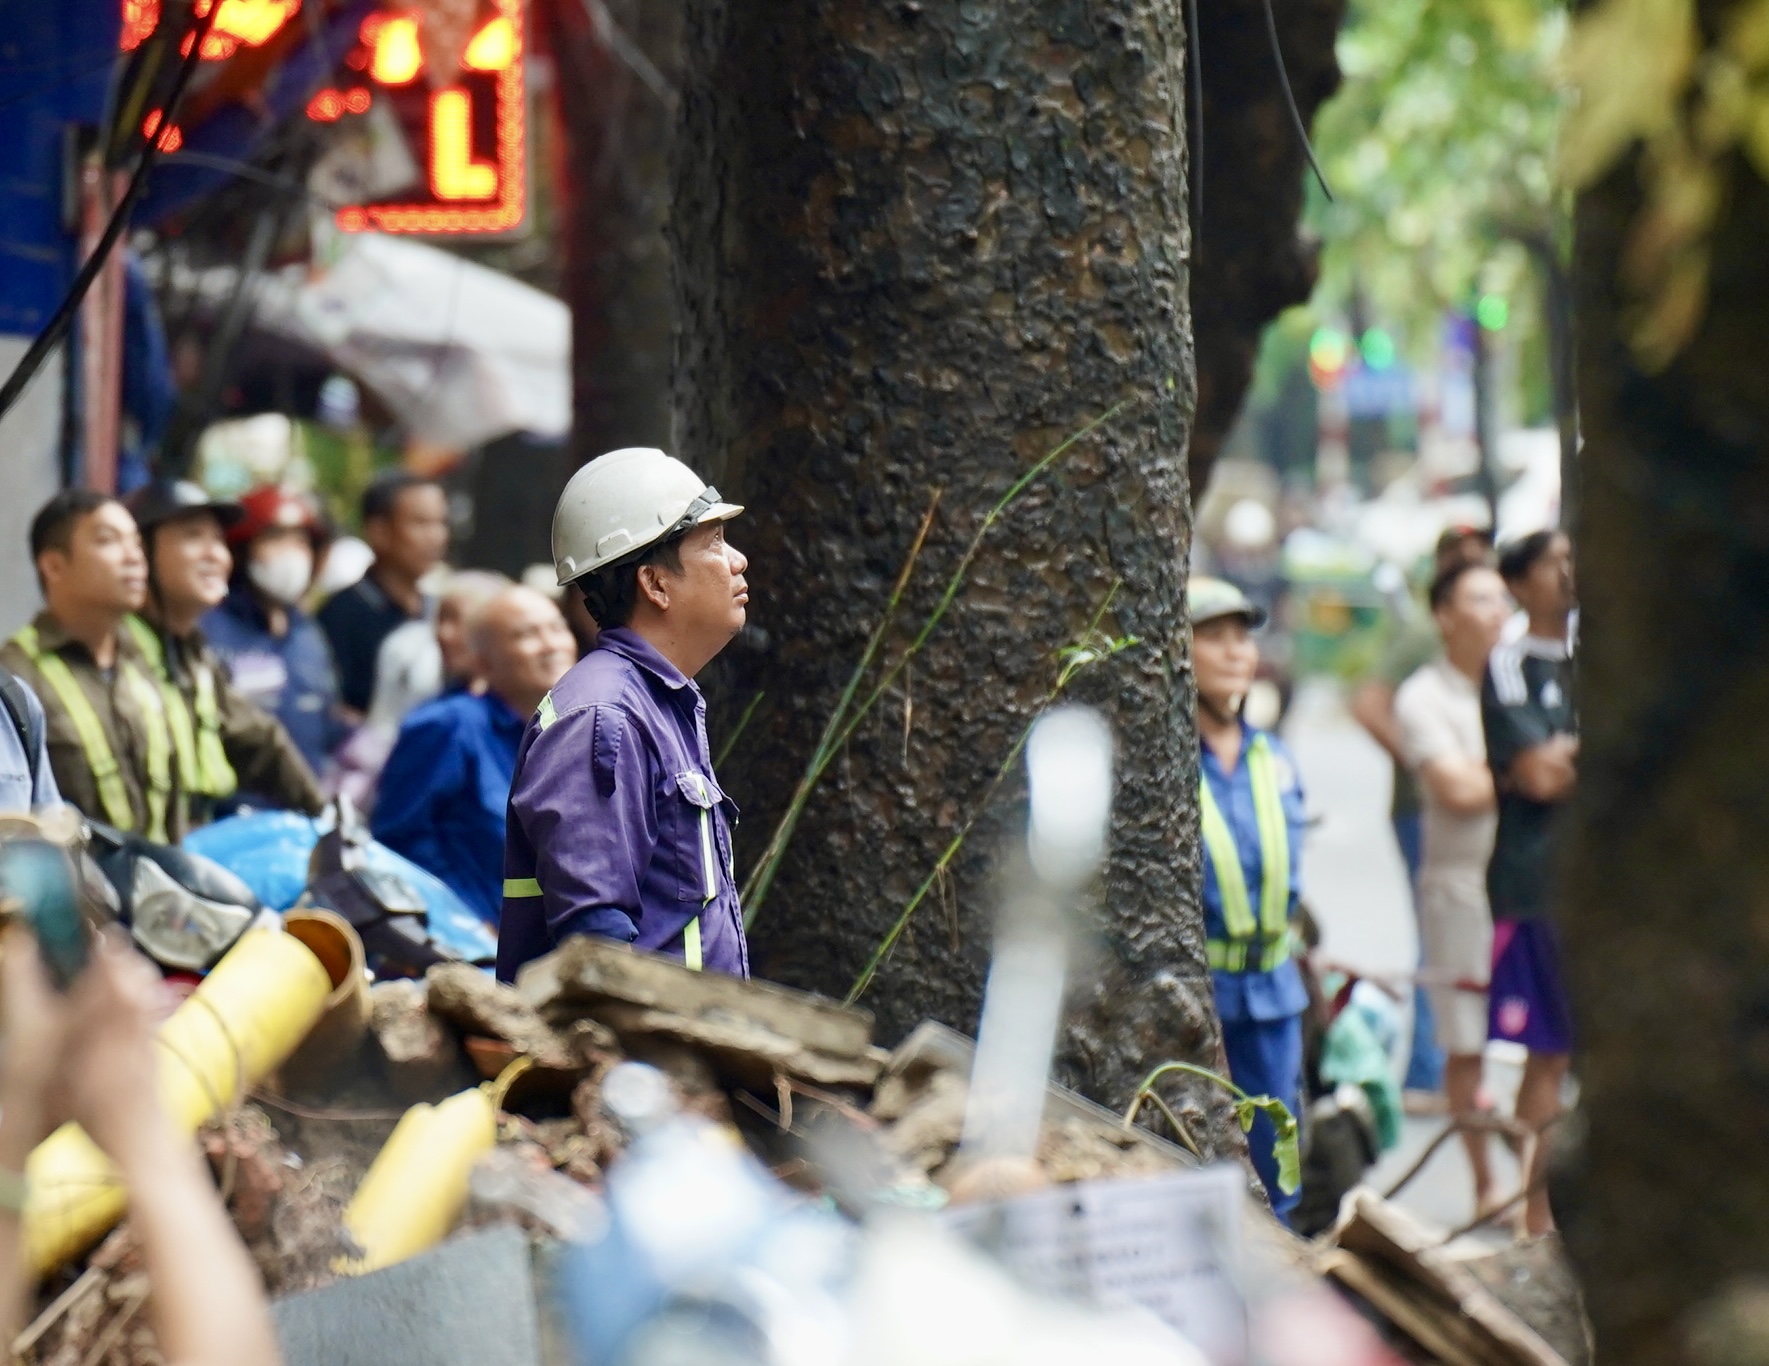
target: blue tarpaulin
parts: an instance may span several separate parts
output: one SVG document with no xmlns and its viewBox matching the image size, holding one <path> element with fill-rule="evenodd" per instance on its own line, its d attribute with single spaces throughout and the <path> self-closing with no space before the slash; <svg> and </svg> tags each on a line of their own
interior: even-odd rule
<svg viewBox="0 0 1769 1366">
<path fill-rule="evenodd" d="M 214 860 L 240 877 L 266 906 L 279 912 L 290 909 L 306 888 L 309 858 L 320 834 L 313 819 L 292 812 L 266 811 L 234 816 L 193 831 L 183 842 L 186 849 Z M 485 961 L 496 955 L 496 935 L 452 890 L 433 875 L 379 843 L 366 845 L 367 866 L 400 876 L 414 888 L 425 903 L 429 930 L 434 941 L 469 961 Z"/>
</svg>

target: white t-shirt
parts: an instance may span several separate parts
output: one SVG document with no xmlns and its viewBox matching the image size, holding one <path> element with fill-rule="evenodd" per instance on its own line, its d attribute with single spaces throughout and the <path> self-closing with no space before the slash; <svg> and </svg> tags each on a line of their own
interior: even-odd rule
<svg viewBox="0 0 1769 1366">
<path fill-rule="evenodd" d="M 1479 687 L 1441 656 L 1413 673 L 1396 692 L 1395 707 L 1406 765 L 1417 775 L 1426 762 L 1442 756 L 1458 756 L 1480 762 L 1486 761 Z M 1435 801 L 1422 778 L 1419 784 L 1423 806 L 1423 838 L 1421 881 L 1459 884 L 1478 890 L 1481 902 L 1485 901 L 1485 880 L 1497 823 L 1496 811 L 1468 814 L 1450 812 Z"/>
</svg>

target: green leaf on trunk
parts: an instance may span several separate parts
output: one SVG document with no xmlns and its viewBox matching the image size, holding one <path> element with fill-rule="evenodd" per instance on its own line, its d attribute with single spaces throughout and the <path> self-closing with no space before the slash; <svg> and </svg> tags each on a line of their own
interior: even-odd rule
<svg viewBox="0 0 1769 1366">
<path fill-rule="evenodd" d="M 1278 1167 L 1277 1183 L 1282 1193 L 1288 1195 L 1299 1189 L 1301 1181 L 1300 1139 L 1298 1122 L 1283 1101 L 1268 1095 L 1242 1097 L 1236 1101 L 1234 1107 L 1243 1131 L 1250 1132 L 1257 1114 L 1264 1112 L 1271 1121 L 1276 1132 L 1274 1152 Z"/>
</svg>

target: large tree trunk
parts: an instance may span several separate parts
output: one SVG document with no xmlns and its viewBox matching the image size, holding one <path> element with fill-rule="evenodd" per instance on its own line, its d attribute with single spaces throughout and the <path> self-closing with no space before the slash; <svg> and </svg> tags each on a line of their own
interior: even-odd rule
<svg viewBox="0 0 1769 1366">
<path fill-rule="evenodd" d="M 1575 992 L 1586 1141 L 1563 1216 L 1604 1363 L 1646 1366 L 1769 1360 L 1762 1271 L 1769 1249 L 1769 920 L 1769 712 L 1769 250 L 1769 185 L 1741 159 L 1728 159 L 1705 318 L 1693 343 L 1662 375 L 1644 375 L 1619 337 L 1628 305 L 1616 278 L 1640 203 L 1638 158 L 1628 157 L 1580 199 L 1576 259 L 1579 401 L 1586 442 L 1578 544 L 1583 620 L 1580 660 L 1581 778 L 1563 900 L 1571 982 Z"/>
<path fill-rule="evenodd" d="M 1118 402 L 1135 405 L 1079 445 L 1004 515 L 945 627 L 827 773 L 754 929 L 755 965 L 766 976 L 842 995 L 989 783 L 1056 671 L 1058 650 L 1077 637 L 1115 578 L 1124 582 L 1105 626 L 1141 644 L 1084 676 L 1076 690 L 1109 712 L 1121 750 L 1111 865 L 1064 1043 L 1066 1074 L 1094 1096 L 1121 1103 L 1147 1065 L 1175 1056 L 1213 1063 L 1219 1048 L 1198 903 L 1197 762 L 1183 597 L 1190 529 L 1185 454 L 1192 395 L 1183 150 L 1183 39 L 1178 0 L 937 0 L 884 4 L 869 0 L 693 0 L 674 227 L 678 275 L 677 439 L 683 455 L 751 509 L 733 537 L 751 555 L 752 619 L 767 647 L 738 654 L 733 711 L 758 687 L 768 696 L 722 773 L 745 812 L 739 853 L 753 860 L 780 814 L 891 587 L 933 489 L 945 493 L 909 598 L 908 624 L 924 617 L 985 510 L 1040 454 Z M 977 829 L 944 896 L 930 900 L 867 996 L 888 1040 L 929 1016 L 973 1028 L 990 950 L 993 868 L 1023 809 L 1003 797 Z M 1236 1143 L 1215 1100 L 1199 1126 L 1207 1142 Z M 894 657 L 911 632 L 905 624 L 885 648 Z"/>
<path fill-rule="evenodd" d="M 1242 409 L 1265 327 L 1285 309 L 1308 301 L 1317 277 L 1317 247 L 1299 233 L 1308 163 L 1284 100 L 1265 22 L 1264 0 L 1198 0 L 1203 100 L 1201 175 L 1203 210 L 1191 291 L 1197 362 L 1197 412 L 1190 445 L 1191 486 L 1202 494 L 1218 451 Z M 1334 47 L 1346 0 L 1271 0 L 1290 83 L 1305 122 L 1333 93 L 1341 81 Z"/>
</svg>

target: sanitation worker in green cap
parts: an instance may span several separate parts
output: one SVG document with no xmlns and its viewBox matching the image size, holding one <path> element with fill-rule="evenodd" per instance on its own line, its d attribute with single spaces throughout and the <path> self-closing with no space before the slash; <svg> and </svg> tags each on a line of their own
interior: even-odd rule
<svg viewBox="0 0 1769 1366">
<path fill-rule="evenodd" d="M 1221 578 L 1193 577 L 1188 590 L 1200 742 L 1200 805 L 1205 864 L 1202 892 L 1209 959 L 1231 1078 L 1245 1093 L 1275 1096 L 1299 1116 L 1303 1058 L 1302 1017 L 1308 998 L 1294 955 L 1291 921 L 1299 903 L 1299 869 L 1305 821 L 1304 802 L 1295 762 L 1278 737 L 1247 724 L 1241 713 L 1259 663 L 1256 632 L 1266 624 L 1266 612 Z M 1278 1188 L 1274 1125 L 1261 1113 L 1249 1134 L 1251 1156 L 1278 1217 L 1286 1222 L 1299 1197 Z"/>
</svg>

